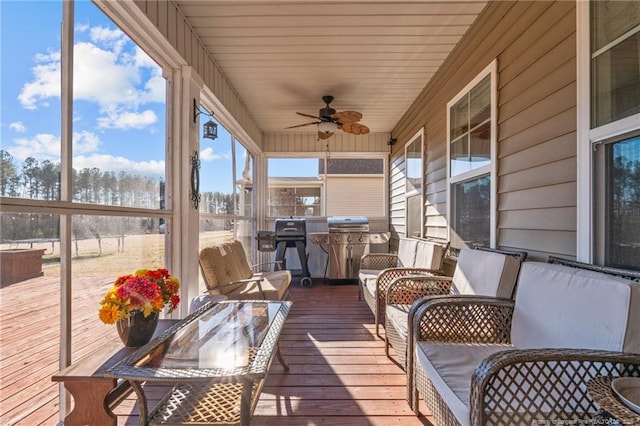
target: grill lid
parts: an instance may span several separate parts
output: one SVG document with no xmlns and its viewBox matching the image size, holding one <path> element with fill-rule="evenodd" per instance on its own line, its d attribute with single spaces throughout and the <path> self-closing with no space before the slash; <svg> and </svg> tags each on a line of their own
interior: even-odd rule
<svg viewBox="0 0 640 426">
<path fill-rule="evenodd" d="M 327 221 L 328 227 L 329 232 L 354 232 L 352 231 L 369 232 L 369 223 L 367 217 L 328 217 Z"/>
<path fill-rule="evenodd" d="M 275 237 L 278 239 L 284 238 L 299 237 L 306 237 L 306 222 L 304 218 L 282 218 L 275 220 Z"/>
</svg>

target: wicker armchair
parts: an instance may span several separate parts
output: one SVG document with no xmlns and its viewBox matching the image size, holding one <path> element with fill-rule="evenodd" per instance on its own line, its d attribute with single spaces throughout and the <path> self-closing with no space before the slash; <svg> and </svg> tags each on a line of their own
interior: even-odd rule
<svg viewBox="0 0 640 426">
<path fill-rule="evenodd" d="M 232 242 L 224 243 L 202 249 L 199 255 L 199 262 L 201 270 L 209 295 L 223 295 L 232 300 L 281 300 L 290 299 L 289 286 L 291 282 L 291 273 L 287 270 L 277 270 L 265 272 L 254 272 L 253 268 L 260 268 L 264 264 L 254 265 L 249 264 L 241 242 L 236 240 Z"/>
<path fill-rule="evenodd" d="M 477 296 L 438 296 L 430 298 L 412 312 L 408 353 L 408 361 L 412 366 L 412 376 L 408 383 L 408 395 L 411 406 L 418 413 L 418 396 L 422 395 L 437 424 L 532 424 L 536 422 L 573 421 L 587 421 L 598 413 L 599 408 L 589 397 L 586 384 L 591 379 L 602 376 L 640 376 L 640 331 L 636 326 L 640 321 L 640 286 L 631 281 L 638 279 L 638 272 L 617 270 L 615 274 L 573 261 L 567 266 L 554 258 L 549 263 L 527 262 L 522 265 L 515 301 Z"/>
<path fill-rule="evenodd" d="M 369 307 L 374 315 L 376 334 L 380 338 L 379 326 L 385 322 L 386 291 L 390 282 L 399 277 L 419 274 L 442 275 L 442 265 L 449 243 L 443 243 L 427 240 L 411 238 L 401 240 L 398 255 L 386 254 L 371 254 L 363 256 L 361 261 L 360 280 L 360 289 Z M 386 269 L 379 270 L 370 268 L 386 266 Z M 394 258 L 397 264 L 390 266 Z"/>
<path fill-rule="evenodd" d="M 408 322 L 409 312 L 415 302 L 419 305 L 429 299 L 424 296 L 455 294 L 482 295 L 489 296 L 511 298 L 514 292 L 521 263 L 526 259 L 528 253 L 521 251 L 512 251 L 477 247 L 473 249 L 462 249 L 459 255 L 453 277 L 435 276 L 410 276 L 397 278 L 390 283 L 387 290 L 385 309 L 385 354 L 390 357 L 389 348 L 393 347 L 402 367 L 406 369 L 406 352 L 408 336 Z"/>
</svg>

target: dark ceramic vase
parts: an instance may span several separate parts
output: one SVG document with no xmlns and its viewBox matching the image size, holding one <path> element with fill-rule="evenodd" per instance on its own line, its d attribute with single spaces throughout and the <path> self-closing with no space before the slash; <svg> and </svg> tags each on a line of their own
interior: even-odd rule
<svg viewBox="0 0 640 426">
<path fill-rule="evenodd" d="M 139 347 L 144 345 L 150 341 L 155 331 L 158 322 L 159 314 L 158 312 L 153 312 L 145 318 L 142 311 L 132 311 L 129 318 L 120 320 L 116 322 L 117 331 L 123 343 L 128 347 Z"/>
</svg>

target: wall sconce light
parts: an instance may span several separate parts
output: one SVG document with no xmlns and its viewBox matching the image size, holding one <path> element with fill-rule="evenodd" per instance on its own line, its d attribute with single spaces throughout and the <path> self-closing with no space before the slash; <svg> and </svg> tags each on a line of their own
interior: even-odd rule
<svg viewBox="0 0 640 426">
<path fill-rule="evenodd" d="M 218 133 L 217 132 L 218 130 L 217 125 L 214 121 L 210 120 L 208 120 L 203 126 L 203 137 L 206 138 L 214 140 L 218 137 Z"/>
<path fill-rule="evenodd" d="M 217 128 L 217 124 L 212 120 L 208 120 L 203 126 L 203 138 L 206 138 L 214 140 L 218 137 Z M 213 118 L 214 114 L 202 109 L 198 106 L 195 97 L 193 100 L 193 122 L 196 123 L 198 115 L 202 114 Z"/>
</svg>

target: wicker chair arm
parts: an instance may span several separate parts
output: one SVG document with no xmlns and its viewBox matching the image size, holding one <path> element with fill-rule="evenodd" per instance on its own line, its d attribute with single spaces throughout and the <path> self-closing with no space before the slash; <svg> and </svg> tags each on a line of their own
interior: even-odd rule
<svg viewBox="0 0 640 426">
<path fill-rule="evenodd" d="M 282 270 L 282 267 L 283 261 L 273 261 L 269 262 L 265 262 L 257 264 L 251 265 L 251 268 L 255 270 L 256 268 L 268 265 L 275 265 L 277 266 L 277 270 Z"/>
<path fill-rule="evenodd" d="M 381 270 L 397 266 L 398 258 L 396 254 L 390 253 L 370 253 L 363 256 L 360 261 L 360 269 L 366 269 Z"/>
<path fill-rule="evenodd" d="M 496 353 L 488 357 L 478 365 L 471 379 L 470 408 L 471 424 L 477 425 L 492 424 L 533 424 L 538 420 L 550 421 L 559 420 L 587 420 L 593 418 L 599 408 L 588 395 L 586 385 L 589 380 L 599 376 L 640 376 L 640 354 L 576 349 L 536 349 L 520 350 L 516 349 Z"/>
<path fill-rule="evenodd" d="M 427 268 L 421 268 L 393 267 L 382 270 L 378 275 L 376 282 L 376 287 L 381 299 L 384 301 L 390 283 L 394 280 L 400 277 L 404 277 L 414 275 L 434 275 L 445 276 L 441 271 Z"/>
<path fill-rule="evenodd" d="M 410 305 L 420 297 L 432 295 L 450 295 L 452 278 L 447 276 L 431 275 L 411 275 L 409 276 L 399 277 L 390 282 L 387 290 L 386 301 L 386 305 L 397 304 L 403 304 Z"/>
<path fill-rule="evenodd" d="M 423 340 L 466 343 L 510 343 L 511 320 L 514 304 L 513 300 L 486 296 L 456 295 L 448 295 L 446 296 L 427 296 L 427 300 L 420 300 L 412 318 L 411 330 L 412 334 L 412 341 Z"/>
<path fill-rule="evenodd" d="M 236 286 L 244 284 L 252 284 L 257 285 L 262 299 L 266 299 L 266 297 L 262 287 L 262 283 L 265 278 L 259 277 L 246 278 L 248 279 L 237 280 L 222 284 L 218 286 L 222 292 L 223 287 L 231 286 L 235 285 Z"/>
</svg>

